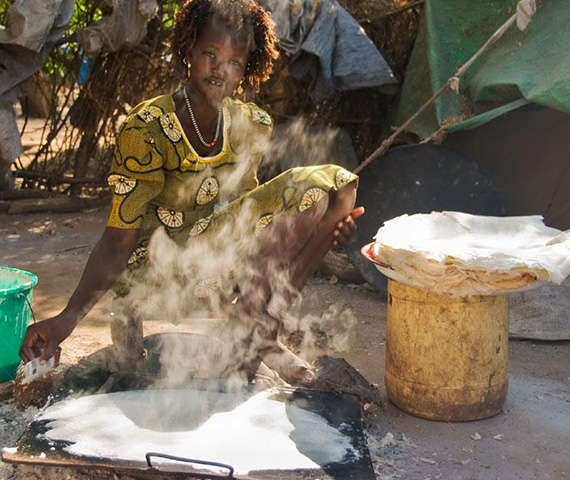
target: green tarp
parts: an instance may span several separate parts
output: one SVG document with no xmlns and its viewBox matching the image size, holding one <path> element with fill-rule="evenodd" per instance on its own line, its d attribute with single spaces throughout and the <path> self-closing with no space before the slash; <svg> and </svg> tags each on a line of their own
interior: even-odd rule
<svg viewBox="0 0 570 480">
<path fill-rule="evenodd" d="M 570 114 L 570 0 L 538 0 L 536 13 L 526 31 L 520 31 L 515 25 L 470 68 L 462 79 L 460 94 L 449 92 L 442 97 L 409 128 L 423 139 L 444 125 L 451 131 L 477 127 L 501 114 L 530 102 L 553 108 Z M 517 0 L 426 0 L 424 15 L 407 71 L 396 115 L 396 124 L 401 124 L 411 115 L 455 73 L 516 10 Z"/>
</svg>

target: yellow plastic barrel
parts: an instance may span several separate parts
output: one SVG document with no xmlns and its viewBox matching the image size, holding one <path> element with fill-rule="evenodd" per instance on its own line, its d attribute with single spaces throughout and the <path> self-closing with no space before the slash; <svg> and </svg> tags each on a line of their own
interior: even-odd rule
<svg viewBox="0 0 570 480">
<path fill-rule="evenodd" d="M 508 344 L 509 296 L 473 296 L 461 298 L 451 298 L 445 295 L 410 287 L 389 279 L 388 287 L 385 383 L 390 400 L 405 412 L 424 418 L 442 421 L 465 421 L 486 418 L 498 413 L 506 398 L 508 387 Z"/>
</svg>

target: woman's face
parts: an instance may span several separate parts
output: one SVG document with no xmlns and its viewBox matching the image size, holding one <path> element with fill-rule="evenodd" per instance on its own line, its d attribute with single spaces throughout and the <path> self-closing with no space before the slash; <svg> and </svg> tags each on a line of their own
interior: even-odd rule
<svg viewBox="0 0 570 480">
<path fill-rule="evenodd" d="M 242 80 L 245 72 L 249 51 L 248 45 L 244 42 L 238 42 L 227 27 L 222 26 L 210 25 L 203 33 L 188 53 L 187 57 L 191 63 L 191 74 L 188 84 L 207 101 L 217 107 L 225 97 L 230 96 Z"/>
</svg>

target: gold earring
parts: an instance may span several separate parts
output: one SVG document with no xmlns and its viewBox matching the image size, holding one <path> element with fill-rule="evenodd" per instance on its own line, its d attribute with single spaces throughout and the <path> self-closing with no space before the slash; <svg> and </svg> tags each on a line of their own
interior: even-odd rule
<svg viewBox="0 0 570 480">
<path fill-rule="evenodd" d="M 183 62 L 186 66 L 187 74 L 187 78 L 188 80 L 191 76 L 191 63 L 186 57 L 185 59 L 184 57 Z"/>
<path fill-rule="evenodd" d="M 243 87 L 242 86 L 243 81 L 241 81 L 238 86 L 236 90 L 236 91 L 238 95 L 243 95 L 244 91 Z"/>
</svg>

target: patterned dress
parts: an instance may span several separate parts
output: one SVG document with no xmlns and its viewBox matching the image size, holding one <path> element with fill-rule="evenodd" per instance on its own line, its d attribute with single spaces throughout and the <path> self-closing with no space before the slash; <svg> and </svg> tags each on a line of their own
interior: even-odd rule
<svg viewBox="0 0 570 480">
<path fill-rule="evenodd" d="M 108 181 L 113 193 L 112 204 L 107 226 L 125 229 L 140 229 L 140 242 L 129 260 L 127 269 L 113 290 L 120 296 L 129 292 L 134 277 L 139 277 L 149 264 L 155 264 L 153 282 L 160 283 L 160 263 L 169 263 L 177 272 L 170 271 L 167 275 L 181 275 L 198 279 L 191 285 L 197 297 L 208 295 L 222 284 L 220 278 L 232 278 L 253 252 L 247 247 L 278 215 L 301 213 L 326 195 L 330 189 L 339 189 L 358 178 L 339 166 L 331 165 L 292 168 L 262 185 L 258 181 L 256 173 L 272 132 L 272 121 L 269 115 L 255 105 L 227 98 L 222 105 L 224 124 L 222 150 L 213 157 L 200 157 L 189 142 L 176 115 L 173 97 L 169 94 L 146 101 L 135 107 L 120 128 Z M 212 262 L 211 258 L 221 259 L 225 254 L 228 258 L 219 262 Z M 218 268 L 212 268 L 213 263 L 223 264 Z M 228 257 L 227 250 L 234 250 Z"/>
</svg>

